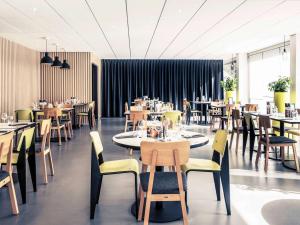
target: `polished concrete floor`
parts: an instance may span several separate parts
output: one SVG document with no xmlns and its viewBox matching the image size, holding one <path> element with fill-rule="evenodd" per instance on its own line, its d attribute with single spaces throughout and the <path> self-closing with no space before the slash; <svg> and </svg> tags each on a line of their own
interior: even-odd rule
<svg viewBox="0 0 300 225">
<path fill-rule="evenodd" d="M 127 174 L 104 177 L 99 206 L 97 207 L 94 221 L 89 219 L 90 157 L 91 144 L 89 136 L 89 130 L 86 126 L 75 131 L 74 138 L 60 147 L 56 143 L 52 144 L 55 173 L 55 177 L 49 177 L 49 185 L 42 184 L 42 177 L 38 171 L 38 192 L 34 193 L 28 174 L 27 193 L 28 199 L 26 204 L 22 206 L 18 183 L 15 185 L 19 203 L 20 215 L 12 217 L 8 200 L 8 192 L 5 188 L 0 190 L 0 225 L 77 225 L 94 224 L 113 225 L 122 224 L 126 225 L 138 224 L 130 213 L 130 207 L 134 199 L 134 181 L 132 176 Z M 267 224 L 282 225 L 286 224 L 291 225 L 300 224 L 300 176 L 293 171 L 284 169 L 280 162 L 271 161 L 269 174 L 264 174 L 261 163 L 259 170 L 255 170 L 254 161 L 250 163 L 248 154 L 243 158 L 240 148 L 237 156 L 233 148 L 230 153 L 231 171 L 231 193 L 232 215 L 227 217 L 224 201 L 218 202 L 216 200 L 212 175 L 208 174 L 192 173 L 189 178 L 189 218 L 190 224 L 212 224 L 241 225 L 245 224 L 262 225 Z M 104 160 L 111 160 L 129 158 L 129 152 L 125 149 L 112 144 L 112 136 L 123 131 L 124 119 L 102 119 L 98 124 L 98 129 L 101 135 L 104 147 Z M 191 157 L 211 158 L 211 142 L 206 146 L 191 150 Z M 206 126 L 194 126 L 191 128 L 207 135 L 212 139 L 213 135 Z M 135 151 L 133 157 L 138 158 L 139 153 Z M 170 224 L 182 224 L 181 220 Z"/>
</svg>

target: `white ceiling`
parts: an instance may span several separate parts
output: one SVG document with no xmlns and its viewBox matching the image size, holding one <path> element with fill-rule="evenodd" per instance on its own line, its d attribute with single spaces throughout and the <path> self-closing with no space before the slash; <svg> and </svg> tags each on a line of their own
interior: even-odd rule
<svg viewBox="0 0 300 225">
<path fill-rule="evenodd" d="M 48 37 L 50 45 L 47 50 L 55 51 L 54 43 L 58 43 L 60 52 L 62 47 L 69 51 L 95 52 L 100 58 L 183 58 L 189 59 L 210 58 L 228 58 L 234 53 L 251 51 L 281 42 L 283 37 L 300 32 L 300 0 L 43 0 L 0 0 L 0 35 L 34 49 L 41 51 L 45 51 L 45 42 L 40 37 Z"/>
</svg>

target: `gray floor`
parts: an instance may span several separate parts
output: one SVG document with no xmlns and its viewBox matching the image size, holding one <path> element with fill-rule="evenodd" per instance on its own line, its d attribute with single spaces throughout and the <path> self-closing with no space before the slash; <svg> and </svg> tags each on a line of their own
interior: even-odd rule
<svg viewBox="0 0 300 225">
<path fill-rule="evenodd" d="M 89 130 L 87 126 L 75 131 L 74 138 L 59 148 L 56 143 L 51 144 L 54 161 L 55 177 L 50 177 L 48 185 L 42 185 L 42 178 L 38 171 L 38 193 L 33 193 L 31 182 L 27 183 L 28 204 L 24 205 L 19 204 L 20 215 L 11 217 L 10 205 L 8 203 L 8 193 L 6 189 L 0 190 L 0 225 L 26 224 L 31 225 L 73 225 L 96 224 L 114 225 L 121 224 L 138 224 L 130 213 L 130 206 L 134 199 L 134 182 L 131 175 L 117 175 L 104 177 L 103 186 L 101 191 L 100 204 L 96 209 L 95 220 L 89 220 L 90 155 L 91 144 L 89 137 Z M 299 205 L 300 199 L 300 176 L 293 171 L 283 169 L 280 162 L 271 161 L 268 176 L 262 170 L 262 164 L 257 171 L 253 163 L 249 162 L 249 156 L 241 157 L 241 148 L 236 156 L 234 149 L 230 151 L 231 171 L 231 189 L 232 215 L 227 217 L 223 197 L 221 203 L 216 200 L 212 176 L 208 174 L 193 173 L 189 178 L 189 218 L 190 224 L 228 224 L 235 224 L 239 225 L 248 224 L 258 225 L 276 223 L 278 217 L 287 224 L 300 224 L 299 216 L 300 212 L 299 206 L 295 211 L 295 205 Z M 105 160 L 123 159 L 130 157 L 127 150 L 114 145 L 111 140 L 113 135 L 122 131 L 124 123 L 123 119 L 103 119 L 98 126 L 105 150 L 104 154 Z M 211 158 L 210 144 L 201 148 L 191 150 L 191 157 L 198 157 Z M 207 127 L 195 127 L 196 130 L 212 137 Z M 277 202 L 284 199 L 284 210 L 280 209 L 280 213 L 276 213 L 282 205 Z M 18 184 L 15 184 L 19 203 L 21 202 Z M 295 214 L 288 213 L 289 207 L 293 208 Z M 179 221 L 168 224 L 183 224 Z M 134 157 L 138 158 L 138 152 L 134 152 Z"/>
</svg>

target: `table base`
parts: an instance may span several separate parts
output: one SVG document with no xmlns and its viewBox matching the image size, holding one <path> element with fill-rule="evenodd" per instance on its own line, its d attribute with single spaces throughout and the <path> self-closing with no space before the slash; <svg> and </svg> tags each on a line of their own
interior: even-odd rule
<svg viewBox="0 0 300 225">
<path fill-rule="evenodd" d="M 159 223 L 165 223 L 180 220 L 182 219 L 182 216 L 181 205 L 179 201 L 177 202 L 152 202 L 151 205 L 149 220 L 150 222 Z M 131 212 L 135 217 L 136 213 L 136 206 L 134 202 L 131 207 Z M 187 208 L 187 213 L 189 210 L 187 206 Z M 146 198 L 144 202 L 146 203 Z M 145 210 L 145 205 L 144 208 Z"/>
</svg>

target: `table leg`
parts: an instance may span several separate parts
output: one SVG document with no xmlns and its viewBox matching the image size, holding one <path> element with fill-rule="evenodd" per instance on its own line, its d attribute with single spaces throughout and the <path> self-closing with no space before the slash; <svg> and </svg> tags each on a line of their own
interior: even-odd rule
<svg viewBox="0 0 300 225">
<path fill-rule="evenodd" d="M 244 157 L 245 153 L 247 142 L 248 134 L 248 130 L 245 119 L 244 117 L 242 121 L 243 129 L 243 155 Z"/>
<path fill-rule="evenodd" d="M 34 192 L 38 191 L 37 190 L 36 177 L 36 164 L 35 143 L 35 135 L 34 133 L 32 141 L 28 154 L 28 162 L 31 176 L 33 187 Z"/>
</svg>

